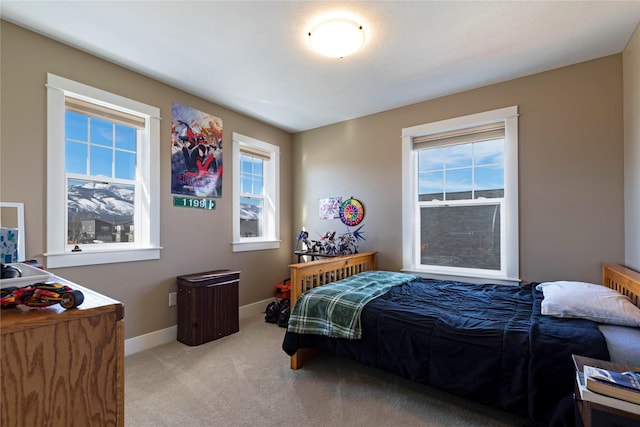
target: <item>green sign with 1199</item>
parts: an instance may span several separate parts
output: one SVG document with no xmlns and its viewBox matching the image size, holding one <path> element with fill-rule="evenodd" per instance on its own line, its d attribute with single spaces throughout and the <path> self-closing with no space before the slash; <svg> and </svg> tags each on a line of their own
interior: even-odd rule
<svg viewBox="0 0 640 427">
<path fill-rule="evenodd" d="M 208 199 L 202 198 L 191 198 L 187 197 L 173 196 L 173 206 L 174 206 L 203 209 L 208 210 L 214 210 L 216 206 L 215 200 Z"/>
</svg>

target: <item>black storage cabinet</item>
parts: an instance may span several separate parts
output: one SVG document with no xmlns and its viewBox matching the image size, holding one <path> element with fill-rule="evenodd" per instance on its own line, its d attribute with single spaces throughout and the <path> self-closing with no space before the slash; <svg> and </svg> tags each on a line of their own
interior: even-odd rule
<svg viewBox="0 0 640 427">
<path fill-rule="evenodd" d="M 240 271 L 216 270 L 207 272 L 177 276 L 178 293 L 177 297 L 178 323 L 177 340 L 192 347 L 235 333 L 239 330 L 239 304 L 238 289 Z"/>
</svg>

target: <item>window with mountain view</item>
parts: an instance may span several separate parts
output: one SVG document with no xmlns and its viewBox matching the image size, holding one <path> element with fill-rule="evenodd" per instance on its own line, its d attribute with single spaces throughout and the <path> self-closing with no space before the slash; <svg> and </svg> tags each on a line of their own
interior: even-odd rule
<svg viewBox="0 0 640 427">
<path fill-rule="evenodd" d="M 518 275 L 517 178 L 517 109 L 513 107 L 479 114 L 403 129 L 405 190 L 404 201 L 404 239 L 405 243 L 404 266 L 405 270 L 462 276 L 489 277 L 515 281 Z"/>
<path fill-rule="evenodd" d="M 47 254 L 47 267 L 58 267 L 155 259 L 159 257 L 159 109 L 60 77 L 48 74 L 48 123 Z"/>
<path fill-rule="evenodd" d="M 272 144 L 242 135 L 234 133 L 232 145 L 233 169 L 233 239 L 232 246 L 234 252 L 278 248 L 279 244 L 279 147 Z"/>
<path fill-rule="evenodd" d="M 264 179 L 263 172 L 264 160 L 256 156 L 246 153 L 240 152 L 240 184 L 241 188 L 240 203 L 240 233 L 241 237 L 260 237 L 263 233 L 263 211 L 265 194 L 264 193 Z"/>
<path fill-rule="evenodd" d="M 135 230 L 134 217 L 136 196 L 137 132 L 136 127 L 123 125 L 112 121 L 67 109 L 65 113 L 65 169 L 67 177 L 67 222 L 68 244 L 97 244 L 135 241 Z"/>
</svg>

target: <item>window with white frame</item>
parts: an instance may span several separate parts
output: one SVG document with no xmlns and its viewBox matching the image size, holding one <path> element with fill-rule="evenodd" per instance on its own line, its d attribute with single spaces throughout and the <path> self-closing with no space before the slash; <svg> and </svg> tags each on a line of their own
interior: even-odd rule
<svg viewBox="0 0 640 427">
<path fill-rule="evenodd" d="M 234 133 L 232 144 L 233 172 L 233 240 L 232 244 L 234 252 L 278 248 L 280 244 L 279 235 L 279 147 L 265 142 L 236 133 Z"/>
<path fill-rule="evenodd" d="M 159 259 L 159 109 L 136 101 L 54 75 L 49 73 L 47 85 L 48 132 L 47 237 L 46 263 L 48 268 L 144 260 Z"/>
<path fill-rule="evenodd" d="M 519 276 L 518 235 L 518 167 L 517 106 L 505 108 L 403 129 L 403 268 L 407 271 L 449 276 L 487 278 L 506 282 L 517 281 Z"/>
</svg>

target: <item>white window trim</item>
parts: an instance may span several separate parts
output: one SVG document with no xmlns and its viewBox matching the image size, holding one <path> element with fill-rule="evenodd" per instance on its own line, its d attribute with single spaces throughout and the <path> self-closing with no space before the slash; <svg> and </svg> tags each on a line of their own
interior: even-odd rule
<svg viewBox="0 0 640 427">
<path fill-rule="evenodd" d="M 233 188 L 232 195 L 233 239 L 231 243 L 233 252 L 252 251 L 257 250 L 276 249 L 280 247 L 280 239 L 279 190 L 280 186 L 279 169 L 280 152 L 277 146 L 249 137 L 234 132 L 232 140 L 232 157 L 233 161 L 232 178 Z M 265 162 L 263 171 L 264 175 L 265 203 L 263 208 L 264 218 L 263 230 L 266 236 L 249 238 L 240 236 L 240 147 L 253 147 L 270 154 L 270 160 Z"/>
<path fill-rule="evenodd" d="M 47 268 L 53 268 L 160 259 L 160 189 L 160 109 L 64 78 L 48 73 L 47 88 L 47 249 L 45 255 Z M 146 223 L 147 227 L 140 227 L 136 240 L 137 244 L 129 246 L 125 249 L 118 249 L 119 244 L 108 249 L 99 244 L 95 247 L 83 246 L 81 252 L 71 252 L 66 243 L 66 202 L 64 121 L 65 115 L 65 96 L 72 96 L 92 102 L 116 106 L 130 113 L 144 116 L 147 124 L 144 130 L 149 145 L 142 144 L 138 155 L 150 161 L 143 163 L 141 174 L 149 192 L 143 196 L 142 220 L 136 224 Z"/>
<path fill-rule="evenodd" d="M 402 228 L 403 238 L 403 271 L 429 275 L 429 277 L 471 281 L 476 277 L 479 281 L 489 279 L 496 283 L 508 283 L 519 282 L 518 175 L 518 106 L 513 106 L 494 110 L 435 122 L 402 129 L 403 224 Z M 451 267 L 427 268 L 420 266 L 419 239 L 420 234 L 415 228 L 419 223 L 417 193 L 418 184 L 417 173 L 417 153 L 413 148 L 413 137 L 422 136 L 486 124 L 501 122 L 505 122 L 505 137 L 504 170 L 505 176 L 503 224 L 502 235 L 505 240 L 505 245 L 501 255 L 502 270 L 498 273 L 488 270 L 455 268 Z"/>
</svg>

